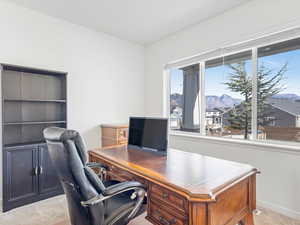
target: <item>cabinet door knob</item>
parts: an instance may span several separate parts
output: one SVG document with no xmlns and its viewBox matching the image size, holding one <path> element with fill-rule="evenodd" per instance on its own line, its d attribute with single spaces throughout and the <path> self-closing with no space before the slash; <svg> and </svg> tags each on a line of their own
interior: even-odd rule
<svg viewBox="0 0 300 225">
<path fill-rule="evenodd" d="M 38 174 L 38 167 L 35 167 L 33 172 L 36 177 Z"/>
<path fill-rule="evenodd" d="M 43 174 L 43 167 L 41 166 L 39 166 L 39 174 Z"/>
</svg>

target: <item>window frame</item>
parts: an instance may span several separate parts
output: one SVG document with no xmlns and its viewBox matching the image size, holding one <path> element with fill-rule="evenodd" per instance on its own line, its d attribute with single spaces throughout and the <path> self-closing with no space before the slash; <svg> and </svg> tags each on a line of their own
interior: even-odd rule
<svg viewBox="0 0 300 225">
<path fill-rule="evenodd" d="M 294 149 L 300 147 L 300 143 L 291 141 L 269 140 L 259 140 L 257 134 L 257 89 L 258 53 L 258 49 L 262 47 L 287 41 L 300 38 L 300 27 L 290 29 L 271 34 L 254 39 L 205 52 L 201 54 L 166 64 L 163 71 L 164 77 L 164 82 L 163 112 L 163 116 L 170 119 L 170 111 L 171 77 L 170 70 L 172 69 L 185 67 L 190 65 L 199 64 L 199 92 L 200 96 L 199 99 L 200 111 L 199 116 L 200 128 L 200 132 L 194 132 L 176 131 L 172 130 L 169 122 L 169 134 L 174 135 L 203 138 L 211 140 L 229 141 L 230 142 L 252 144 L 275 147 L 282 147 Z M 252 102 L 251 139 L 247 140 L 241 139 L 236 139 L 220 137 L 215 137 L 206 135 L 205 126 L 205 109 L 206 105 L 205 90 L 205 62 L 214 59 L 244 52 L 246 51 L 251 51 L 252 53 L 251 63 L 252 83 L 252 93 L 253 91 Z"/>
</svg>

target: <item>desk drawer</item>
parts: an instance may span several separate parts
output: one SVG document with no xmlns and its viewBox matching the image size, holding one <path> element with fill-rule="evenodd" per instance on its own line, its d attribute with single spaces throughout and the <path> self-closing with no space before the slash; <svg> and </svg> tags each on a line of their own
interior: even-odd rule
<svg viewBox="0 0 300 225">
<path fill-rule="evenodd" d="M 167 189 L 163 188 L 160 186 L 155 184 L 151 184 L 150 188 L 150 192 L 151 196 L 152 196 L 159 199 L 167 204 L 168 204 L 176 208 L 182 212 L 185 213 L 183 212 L 187 211 L 187 206 L 186 199 L 183 197 Z"/>
<path fill-rule="evenodd" d="M 120 181 L 135 181 L 139 182 L 143 184 L 144 184 L 147 188 L 148 184 L 147 180 L 144 179 L 128 172 L 124 170 L 114 167 L 116 166 L 111 166 L 109 170 L 108 175 L 111 179 L 114 179 Z"/>
<path fill-rule="evenodd" d="M 123 182 L 124 181 L 129 181 L 133 180 L 133 175 L 127 172 L 128 171 L 121 170 L 114 166 L 110 166 L 109 169 L 108 174 L 110 178 L 118 180 Z"/>
<path fill-rule="evenodd" d="M 152 221 L 161 225 L 184 225 L 188 224 L 188 220 L 187 217 L 180 214 L 174 213 L 174 210 L 171 214 L 170 209 L 168 210 L 160 204 L 160 206 L 152 201 L 150 201 L 150 204 L 148 210 L 148 216 L 147 216 L 150 221 L 152 220 Z"/>
</svg>

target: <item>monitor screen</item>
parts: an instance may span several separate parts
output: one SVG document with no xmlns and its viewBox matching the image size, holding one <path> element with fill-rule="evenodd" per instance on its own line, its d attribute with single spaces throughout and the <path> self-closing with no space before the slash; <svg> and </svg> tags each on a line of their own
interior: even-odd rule
<svg viewBox="0 0 300 225">
<path fill-rule="evenodd" d="M 128 144 L 159 151 L 167 151 L 168 127 L 168 119 L 160 118 L 151 118 L 131 117 L 129 125 L 129 137 Z"/>
</svg>

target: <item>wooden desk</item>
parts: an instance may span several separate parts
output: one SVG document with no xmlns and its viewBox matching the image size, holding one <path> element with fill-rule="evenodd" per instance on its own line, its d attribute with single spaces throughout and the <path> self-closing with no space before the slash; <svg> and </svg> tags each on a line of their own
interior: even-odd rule
<svg viewBox="0 0 300 225">
<path fill-rule="evenodd" d="M 127 148 L 125 146 L 102 150 L 98 149 L 89 152 L 91 161 L 104 163 L 109 167 L 108 174 L 109 178 L 116 179 L 121 181 L 130 180 L 136 180 L 146 185 L 148 189 L 147 219 L 152 223 L 158 225 L 234 225 L 238 223 L 245 225 L 254 225 L 252 211 L 256 208 L 256 179 L 257 169 L 247 165 L 186 152 L 170 149 L 167 156 L 161 156 L 151 153 Z"/>
</svg>

